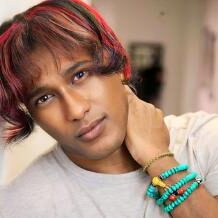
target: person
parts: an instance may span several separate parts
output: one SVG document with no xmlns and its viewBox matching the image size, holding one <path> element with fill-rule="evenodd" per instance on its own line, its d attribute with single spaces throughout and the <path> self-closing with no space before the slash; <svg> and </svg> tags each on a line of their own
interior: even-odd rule
<svg viewBox="0 0 218 218">
<path fill-rule="evenodd" d="M 218 182 L 218 144 L 218 117 L 201 112 L 187 114 L 180 117 L 170 116 L 166 118 L 167 129 L 161 111 L 152 105 L 138 99 L 126 84 L 130 76 L 129 61 L 125 51 L 113 32 L 97 12 L 80 0 L 47 0 L 16 16 L 2 27 L 0 38 L 0 116 L 9 123 L 4 131 L 4 139 L 9 143 L 22 140 L 32 134 L 35 123 L 57 141 L 56 148 L 40 157 L 9 184 L 0 187 L 0 218 L 39 218 L 99 217 L 153 217 L 157 218 L 168 217 L 208 217 L 216 217 L 218 210 Z M 202 183 L 197 175 L 202 177 Z M 163 204 L 157 203 L 163 200 Z"/>
</svg>

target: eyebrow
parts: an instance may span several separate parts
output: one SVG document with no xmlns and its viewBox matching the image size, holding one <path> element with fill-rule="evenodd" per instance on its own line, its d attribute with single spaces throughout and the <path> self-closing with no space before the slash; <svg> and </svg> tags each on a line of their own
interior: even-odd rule
<svg viewBox="0 0 218 218">
<path fill-rule="evenodd" d="M 83 60 L 85 61 L 76 62 L 78 63 L 74 64 L 66 70 L 62 72 L 59 73 L 63 76 L 67 76 L 69 73 L 73 72 L 78 68 L 83 65 L 87 63 L 90 63 L 92 61 L 88 60 Z"/>
<path fill-rule="evenodd" d="M 27 102 L 28 102 L 34 97 L 42 93 L 51 90 L 45 85 L 41 86 L 37 86 L 33 87 L 29 94 L 27 96 Z M 92 61 L 88 60 L 83 60 L 85 61 L 76 62 L 78 63 L 74 64 L 68 68 L 69 69 L 62 71 L 64 72 L 60 72 L 60 76 L 61 75 L 64 77 L 68 75 L 68 74 L 73 72 L 77 70 L 76 69 L 87 63 L 89 63 Z"/>
</svg>

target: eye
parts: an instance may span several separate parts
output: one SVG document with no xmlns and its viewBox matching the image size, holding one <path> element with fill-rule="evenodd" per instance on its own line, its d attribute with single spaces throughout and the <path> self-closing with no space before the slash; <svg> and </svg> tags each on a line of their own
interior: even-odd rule
<svg viewBox="0 0 218 218">
<path fill-rule="evenodd" d="M 47 94 L 49 95 L 44 95 L 37 99 L 36 101 L 36 105 L 44 104 L 45 103 L 49 101 L 53 95 Z"/>
<path fill-rule="evenodd" d="M 85 79 L 88 75 L 88 72 L 86 71 L 80 71 L 76 73 L 73 75 L 73 81 L 71 82 L 77 82 L 77 81 Z"/>
</svg>

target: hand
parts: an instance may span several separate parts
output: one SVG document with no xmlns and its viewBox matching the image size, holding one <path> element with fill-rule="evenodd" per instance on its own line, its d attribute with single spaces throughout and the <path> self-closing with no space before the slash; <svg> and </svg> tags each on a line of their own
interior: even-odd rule
<svg viewBox="0 0 218 218">
<path fill-rule="evenodd" d="M 142 166 L 144 166 L 146 162 L 153 158 L 157 155 L 168 151 L 169 141 L 169 135 L 168 130 L 164 122 L 163 115 L 162 111 L 152 105 L 141 100 L 134 94 L 128 86 L 126 86 L 126 90 L 128 98 L 129 108 L 128 115 L 127 132 L 125 140 L 126 145 L 130 153 L 135 160 Z"/>
</svg>

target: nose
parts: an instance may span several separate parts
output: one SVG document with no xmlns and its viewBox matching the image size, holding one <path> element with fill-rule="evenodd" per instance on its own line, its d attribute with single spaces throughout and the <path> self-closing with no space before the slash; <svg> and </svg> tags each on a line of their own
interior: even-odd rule
<svg viewBox="0 0 218 218">
<path fill-rule="evenodd" d="M 75 121 L 83 119 L 86 114 L 90 109 L 90 103 L 88 99 L 83 95 L 71 90 L 71 92 L 66 92 L 64 98 L 63 110 L 64 110 L 66 118 L 67 119 L 71 121 Z"/>
</svg>

